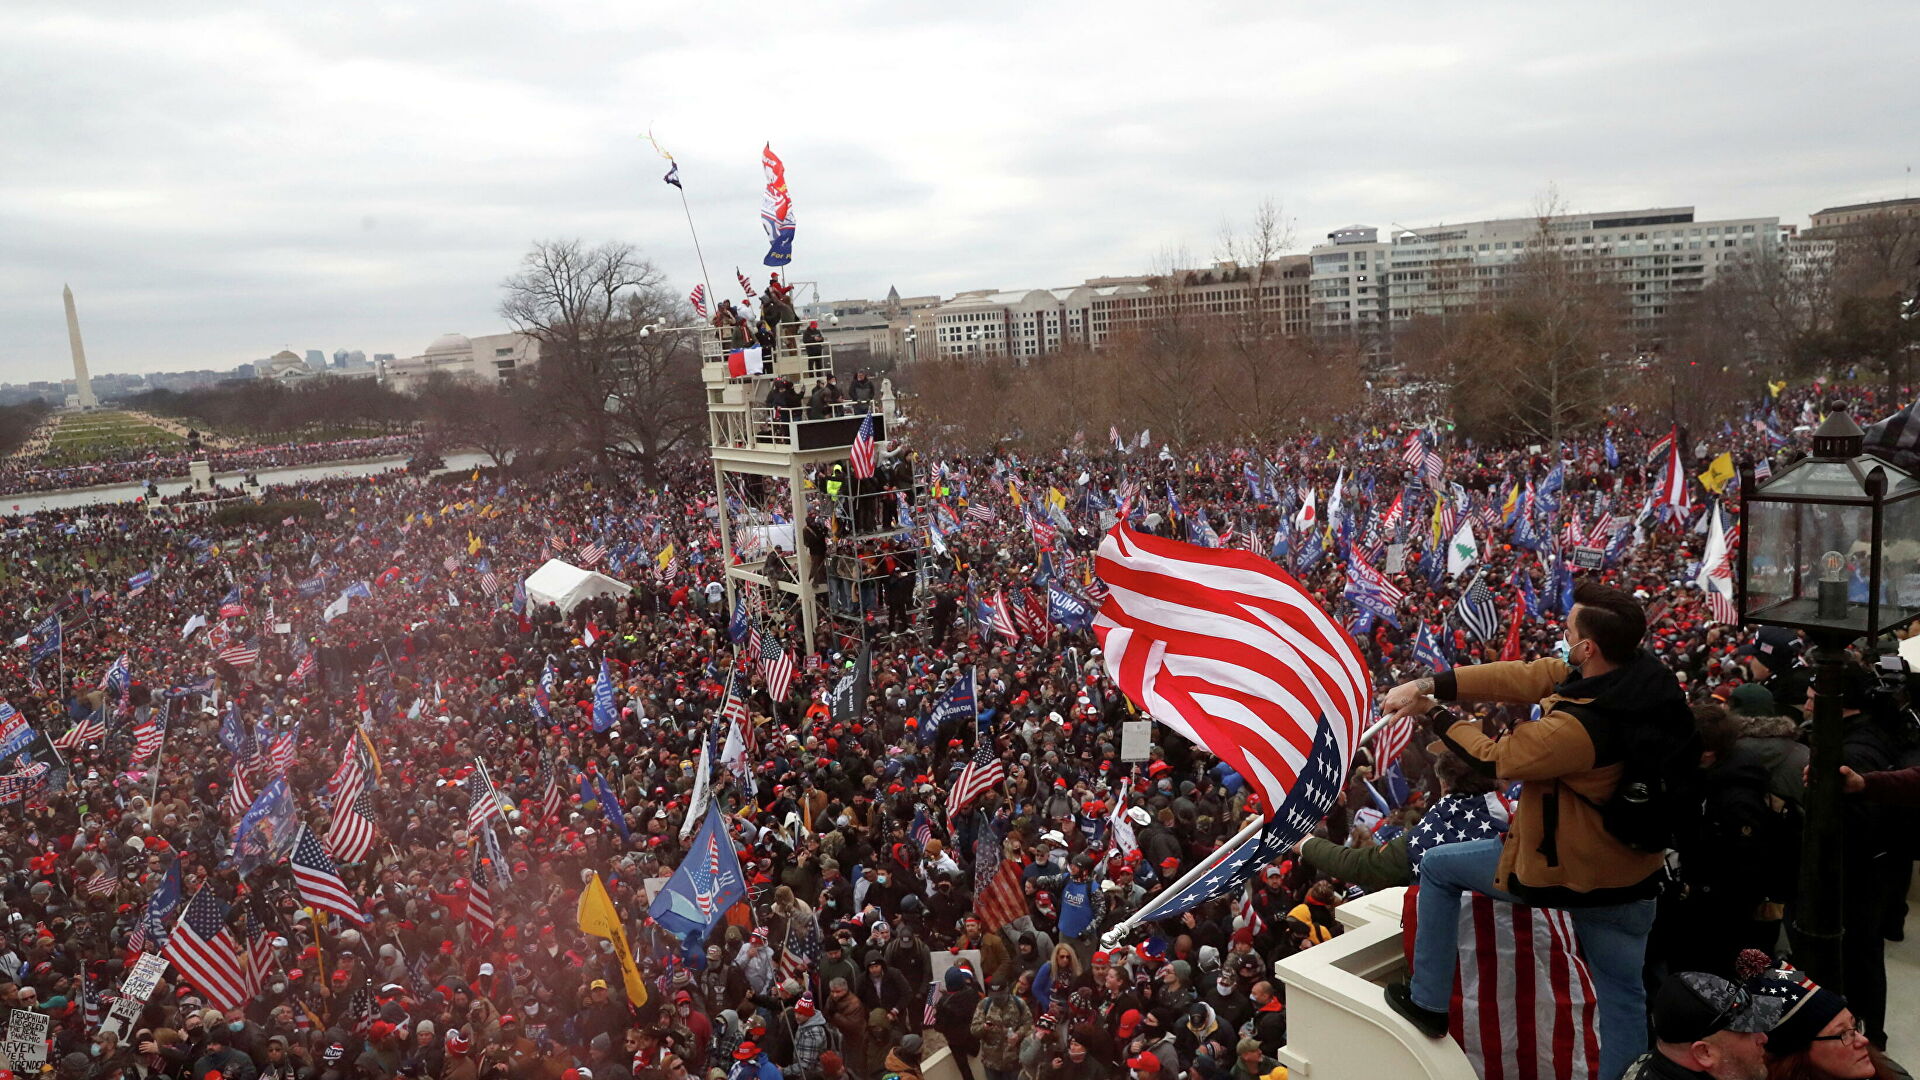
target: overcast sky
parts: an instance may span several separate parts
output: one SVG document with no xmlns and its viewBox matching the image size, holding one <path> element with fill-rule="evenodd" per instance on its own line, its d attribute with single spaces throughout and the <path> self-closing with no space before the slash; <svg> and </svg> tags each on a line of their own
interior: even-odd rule
<svg viewBox="0 0 1920 1080">
<path fill-rule="evenodd" d="M 1211 260 L 1222 226 L 1271 196 L 1294 222 L 1297 250 L 1344 223 L 1417 225 L 1527 214 L 1550 184 L 1575 211 L 1692 203 L 1703 218 L 1770 214 L 1798 223 L 1821 206 L 1915 193 L 1907 169 L 1920 155 L 1912 73 L 1920 4 L 1885 3 L 1314 3 L 703 3 L 469 0 L 391 4 L 59 2 L 0 5 L 0 373 L 0 381 L 70 374 L 59 289 L 74 286 L 93 372 L 228 367 L 289 347 L 417 354 L 440 332 L 497 332 L 500 283 L 536 238 L 624 239 L 640 245 L 682 293 L 700 278 L 679 201 L 642 134 L 650 128 L 678 159 L 715 287 L 729 295 L 736 264 L 760 278 L 759 149 L 768 139 L 787 164 L 798 224 L 794 279 L 816 280 L 826 298 L 1054 286 L 1159 267 L 1171 251 Z"/>
</svg>

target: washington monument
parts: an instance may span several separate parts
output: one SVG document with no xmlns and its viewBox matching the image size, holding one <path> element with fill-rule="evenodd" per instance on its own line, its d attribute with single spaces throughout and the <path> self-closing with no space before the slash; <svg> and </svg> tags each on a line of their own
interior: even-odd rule
<svg viewBox="0 0 1920 1080">
<path fill-rule="evenodd" d="M 65 311 L 70 340 L 78 406 L 84 409 L 92 409 L 98 406 L 91 384 L 73 294 L 69 286 L 63 286 Z"/>
</svg>

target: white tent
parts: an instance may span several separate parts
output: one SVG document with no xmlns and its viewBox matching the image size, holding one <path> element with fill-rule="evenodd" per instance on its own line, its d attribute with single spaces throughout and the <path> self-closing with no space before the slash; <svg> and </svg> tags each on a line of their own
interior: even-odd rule
<svg viewBox="0 0 1920 1080">
<path fill-rule="evenodd" d="M 575 566 L 559 559 L 551 559 L 526 579 L 525 586 L 529 603 L 535 605 L 556 604 L 565 614 L 584 601 L 601 596 L 626 596 L 630 591 L 630 586 L 609 576 Z"/>
</svg>

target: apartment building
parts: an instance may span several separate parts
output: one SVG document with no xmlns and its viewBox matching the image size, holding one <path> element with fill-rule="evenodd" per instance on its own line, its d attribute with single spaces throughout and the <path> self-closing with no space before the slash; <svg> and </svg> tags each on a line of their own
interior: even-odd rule
<svg viewBox="0 0 1920 1080">
<path fill-rule="evenodd" d="M 1777 253 L 1786 236 L 1777 217 L 1699 221 L 1690 206 L 1533 218 L 1513 218 L 1392 231 L 1384 240 L 1375 226 L 1355 225 L 1335 230 L 1311 249 L 1310 322 L 1314 333 L 1353 335 L 1363 340 L 1376 360 L 1387 356 L 1393 332 L 1418 315 L 1439 315 L 1487 301 L 1508 286 L 1511 273 L 1527 253 L 1543 245 L 1625 287 L 1632 310 L 1632 327 L 1645 346 L 1655 345 L 1664 318 L 1675 305 L 1704 286 L 1733 261 Z"/>
</svg>

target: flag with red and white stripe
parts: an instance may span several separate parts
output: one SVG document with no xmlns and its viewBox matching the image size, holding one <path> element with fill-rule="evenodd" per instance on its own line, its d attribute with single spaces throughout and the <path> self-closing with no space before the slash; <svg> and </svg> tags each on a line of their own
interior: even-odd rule
<svg viewBox="0 0 1920 1080">
<path fill-rule="evenodd" d="M 1024 863 L 1003 859 L 1003 838 L 990 827 L 981 827 L 975 843 L 975 877 L 976 893 L 975 910 L 987 932 L 995 931 L 1028 913 L 1021 882 Z"/>
<path fill-rule="evenodd" d="M 249 1001 L 248 981 L 243 970 L 238 944 L 227 924 L 230 908 L 204 885 L 187 904 L 162 953 L 188 982 L 206 994 L 210 1002 L 223 1010 L 240 1008 Z"/>
<path fill-rule="evenodd" d="M 1391 721 L 1373 736 L 1374 772 L 1379 775 L 1399 759 L 1415 730 L 1415 721 L 1410 717 L 1402 716 Z"/>
<path fill-rule="evenodd" d="M 349 921 L 365 926 L 369 921 L 359 901 L 355 899 L 340 876 L 338 867 L 311 830 L 302 825 L 288 858 L 292 874 L 301 897 L 309 906 L 338 914 Z"/>
<path fill-rule="evenodd" d="M 1469 892 L 1463 895 L 1459 920 L 1459 955 L 1451 1029 L 1479 1076 L 1492 1080 L 1591 1080 L 1599 1075 L 1599 1037 L 1596 992 L 1568 911 L 1517 905 Z"/>
<path fill-rule="evenodd" d="M 1269 561 L 1244 551 L 1202 547 L 1136 532 L 1119 523 L 1104 537 L 1098 552 L 1099 577 L 1112 589 L 1094 622 L 1107 670 L 1136 706 L 1224 760 L 1254 787 L 1269 815 L 1282 805 L 1306 766 L 1324 717 L 1339 756 L 1338 776 L 1345 776 L 1371 713 L 1371 684 L 1366 665 L 1353 639 L 1296 580 Z"/>
<path fill-rule="evenodd" d="M 326 841 L 326 845 L 333 859 L 340 863 L 352 864 L 364 861 L 375 843 L 376 831 L 370 794 L 362 789 L 350 804 L 337 803 Z"/>
</svg>

